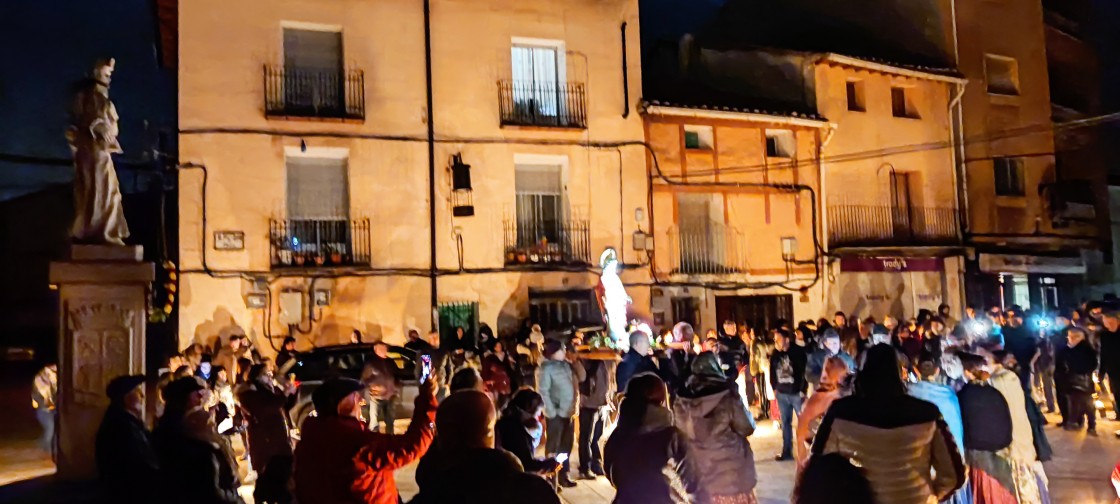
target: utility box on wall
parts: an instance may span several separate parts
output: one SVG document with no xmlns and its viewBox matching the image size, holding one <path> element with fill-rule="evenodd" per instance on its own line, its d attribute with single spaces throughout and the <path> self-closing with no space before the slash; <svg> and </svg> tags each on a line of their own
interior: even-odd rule
<svg viewBox="0 0 1120 504">
<path fill-rule="evenodd" d="M 279 300 L 280 311 L 279 320 L 283 325 L 298 325 L 302 322 L 303 306 L 303 293 L 298 291 L 285 291 L 280 293 Z"/>
</svg>

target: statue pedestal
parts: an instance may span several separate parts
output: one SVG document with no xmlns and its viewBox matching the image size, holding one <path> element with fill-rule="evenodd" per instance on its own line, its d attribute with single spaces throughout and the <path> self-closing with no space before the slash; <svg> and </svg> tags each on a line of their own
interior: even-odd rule
<svg viewBox="0 0 1120 504">
<path fill-rule="evenodd" d="M 147 316 L 147 293 L 155 274 L 154 264 L 143 262 L 142 248 L 138 246 L 74 245 L 71 249 L 71 260 L 50 264 L 50 282 L 58 286 L 60 296 L 60 325 L 58 367 L 58 416 L 56 429 L 58 451 L 56 459 L 59 476 L 68 479 L 87 479 L 97 476 L 94 449 L 96 433 L 108 401 L 104 388 L 112 378 L 122 374 L 145 374 L 145 332 Z"/>
</svg>

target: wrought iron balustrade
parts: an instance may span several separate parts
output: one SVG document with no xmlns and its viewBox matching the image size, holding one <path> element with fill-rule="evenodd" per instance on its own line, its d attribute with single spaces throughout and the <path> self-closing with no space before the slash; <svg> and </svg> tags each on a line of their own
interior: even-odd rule
<svg viewBox="0 0 1120 504">
<path fill-rule="evenodd" d="M 270 225 L 271 247 L 271 263 L 273 268 L 282 268 L 354 266 L 370 265 L 371 260 L 370 223 L 369 219 L 347 220 L 309 220 L 294 219 L 290 220 L 271 220 Z"/>
<path fill-rule="evenodd" d="M 741 273 L 747 270 L 745 239 L 741 232 L 735 228 L 715 221 L 702 221 L 698 222 L 681 223 L 668 231 L 672 272 L 684 274 L 709 274 L 713 275 Z"/>
<path fill-rule="evenodd" d="M 556 127 L 586 129 L 586 96 L 584 84 L 540 81 L 500 80 L 498 84 L 500 111 L 500 120 L 502 125 Z"/>
<path fill-rule="evenodd" d="M 559 265 L 578 265 L 591 264 L 591 256 L 589 228 L 589 222 L 585 220 L 551 221 L 540 221 L 507 219 L 503 221 L 505 261 L 507 265 L 545 266 L 550 264 Z"/>
<path fill-rule="evenodd" d="M 365 119 L 364 73 L 361 69 L 320 69 L 288 67 L 281 65 L 265 65 L 264 72 L 265 111 L 267 116 L 310 117 L 314 118 Z"/>
<path fill-rule="evenodd" d="M 828 207 L 829 243 L 831 247 L 921 246 L 953 245 L 959 242 L 959 224 L 957 211 L 953 208 L 933 207 L 915 207 L 884 205 L 872 206 L 840 205 Z"/>
</svg>

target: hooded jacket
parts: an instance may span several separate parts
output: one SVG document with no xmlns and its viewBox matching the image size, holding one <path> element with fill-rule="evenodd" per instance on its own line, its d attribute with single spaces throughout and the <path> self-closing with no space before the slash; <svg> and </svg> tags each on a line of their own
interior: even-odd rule
<svg viewBox="0 0 1120 504">
<path fill-rule="evenodd" d="M 437 447 L 422 459 L 416 470 L 416 481 L 420 491 L 410 504 L 560 504 L 560 500 L 549 483 L 542 478 L 525 472 L 516 458 L 505 450 L 490 448 L 477 448 L 451 452 Z"/>
<path fill-rule="evenodd" d="M 682 432 L 673 425 L 672 413 L 667 408 L 650 406 L 642 420 L 642 424 L 635 432 L 624 432 L 616 430 L 608 440 L 604 449 L 604 464 L 608 478 L 616 490 L 613 504 L 686 504 L 694 502 L 704 503 L 708 502 L 695 461 L 691 455 L 687 440 Z"/>
<path fill-rule="evenodd" d="M 906 395 L 886 397 L 863 397 L 855 395 L 833 402 L 818 431 L 812 447 L 813 455 L 837 453 L 858 461 L 865 472 L 878 502 L 896 504 L 932 504 L 946 499 L 965 484 L 965 469 L 963 460 L 937 407 L 930 403 Z"/>
<path fill-rule="evenodd" d="M 752 492 L 757 484 L 753 452 L 746 438 L 754 433 L 755 427 L 754 419 L 743 403 L 737 388 L 731 388 L 723 377 L 693 374 L 686 387 L 679 392 L 673 408 L 676 424 L 688 441 L 690 450 L 700 475 L 701 484 L 711 496 L 735 496 Z"/>
<path fill-rule="evenodd" d="M 544 400 L 546 418 L 571 418 L 575 414 L 578 403 L 578 395 L 576 386 L 582 373 L 582 367 L 578 363 L 573 365 L 566 361 L 549 359 L 540 365 L 538 383 L 538 389 Z"/>
<path fill-rule="evenodd" d="M 393 475 L 394 471 L 411 463 L 427 451 L 432 442 L 436 405 L 434 397 L 426 397 L 422 394 L 416 399 L 413 417 L 407 431 L 402 435 L 390 435 L 367 431 L 363 423 L 354 418 L 334 416 L 311 417 L 305 421 L 301 432 L 302 438 L 294 452 L 293 475 L 298 502 L 323 504 L 361 503 L 398 504 L 398 493 Z"/>
</svg>

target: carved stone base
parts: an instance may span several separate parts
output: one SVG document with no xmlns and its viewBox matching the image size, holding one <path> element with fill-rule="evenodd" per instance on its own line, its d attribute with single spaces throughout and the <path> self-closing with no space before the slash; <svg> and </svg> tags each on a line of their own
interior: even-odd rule
<svg viewBox="0 0 1120 504">
<path fill-rule="evenodd" d="M 142 248 L 87 245 L 75 245 L 71 251 L 72 261 L 51 263 L 49 280 L 60 288 L 60 312 L 58 419 L 56 434 L 58 438 L 57 473 L 67 479 L 95 478 L 94 439 L 107 403 L 105 388 L 110 379 L 123 374 L 144 374 L 146 307 L 148 290 L 155 274 L 154 264 L 141 262 Z"/>
</svg>

